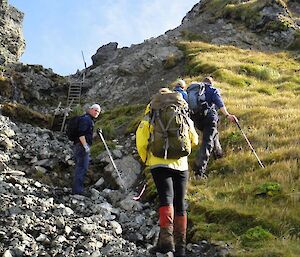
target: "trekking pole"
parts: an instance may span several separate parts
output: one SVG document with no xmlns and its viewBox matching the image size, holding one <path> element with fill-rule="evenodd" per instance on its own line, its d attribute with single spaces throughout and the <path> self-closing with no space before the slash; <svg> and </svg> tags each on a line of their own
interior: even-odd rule
<svg viewBox="0 0 300 257">
<path fill-rule="evenodd" d="M 105 147 L 110 159 L 113 166 L 115 170 L 116 171 L 121 183 L 124 190 L 127 191 L 127 189 L 121 177 L 121 175 L 114 161 L 111 153 L 109 149 L 103 136 L 102 131 L 101 129 L 97 129 L 97 133 L 101 139 Z"/>
<path fill-rule="evenodd" d="M 256 158 L 259 164 L 263 169 L 264 167 L 264 165 L 263 164 L 259 158 L 253 147 L 245 134 L 240 125 L 237 119 L 238 118 L 235 118 L 235 122 L 237 125 L 242 134 L 249 146 Z"/>
<path fill-rule="evenodd" d="M 142 189 L 138 196 L 133 197 L 132 199 L 136 201 L 140 200 L 141 196 L 142 196 L 146 188 L 146 184 L 144 184 Z"/>
</svg>

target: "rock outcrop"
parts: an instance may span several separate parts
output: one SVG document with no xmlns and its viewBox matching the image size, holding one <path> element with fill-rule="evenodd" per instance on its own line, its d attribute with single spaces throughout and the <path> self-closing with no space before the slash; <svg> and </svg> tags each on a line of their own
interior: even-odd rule
<svg viewBox="0 0 300 257">
<path fill-rule="evenodd" d="M 54 109 L 60 101 L 63 107 L 66 102 L 69 84 L 68 79 L 56 74 L 50 69 L 46 69 L 39 65 L 25 65 L 21 63 L 11 63 L 5 66 L 5 71 L 0 74 L 0 101 L 14 101 L 29 106 L 33 109 L 46 112 L 50 109 Z"/>
<path fill-rule="evenodd" d="M 0 3 L 0 65 L 13 62 L 17 62 L 23 53 L 25 48 L 25 41 L 23 35 L 22 26 L 23 18 L 24 14 L 12 6 L 9 5 L 7 0 L 1 0 Z"/>
</svg>

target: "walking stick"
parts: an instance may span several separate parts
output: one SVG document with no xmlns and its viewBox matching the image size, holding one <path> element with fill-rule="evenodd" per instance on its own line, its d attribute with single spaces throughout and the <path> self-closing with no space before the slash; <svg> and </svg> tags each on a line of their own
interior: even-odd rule
<svg viewBox="0 0 300 257">
<path fill-rule="evenodd" d="M 138 196 L 133 197 L 132 199 L 136 201 L 140 200 L 140 199 L 142 196 L 146 188 L 146 184 L 144 184 L 142 189 Z"/>
<path fill-rule="evenodd" d="M 110 159 L 113 166 L 115 170 L 116 171 L 121 183 L 124 190 L 127 191 L 127 189 L 121 177 L 121 175 L 113 159 L 112 155 L 110 151 L 102 134 L 102 130 L 101 129 L 97 129 L 97 133 L 101 139 L 105 147 Z"/>
<path fill-rule="evenodd" d="M 239 123 L 237 119 L 235 117 L 235 122 L 237 125 L 242 134 L 249 146 L 256 158 L 259 164 L 263 169 L 264 167 L 264 166 L 260 159 L 259 158 L 253 147 L 250 142 L 246 136 Z"/>
</svg>

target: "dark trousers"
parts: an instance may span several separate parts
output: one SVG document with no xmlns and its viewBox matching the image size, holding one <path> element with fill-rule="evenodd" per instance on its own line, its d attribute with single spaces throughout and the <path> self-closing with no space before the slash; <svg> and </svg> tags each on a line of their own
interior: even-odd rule
<svg viewBox="0 0 300 257">
<path fill-rule="evenodd" d="M 217 128 L 218 120 L 218 116 L 216 111 L 212 110 L 208 115 L 207 117 L 200 119 L 196 116 L 191 118 L 194 120 L 196 128 L 201 131 L 202 131 L 202 142 L 200 147 L 196 154 L 195 161 L 196 171 L 194 171 L 198 174 L 202 174 L 206 172 L 207 167 L 210 157 L 211 153 L 215 146 L 218 146 L 218 148 L 222 148 L 221 147 L 219 140 L 219 136 Z"/>
<path fill-rule="evenodd" d="M 174 205 L 175 215 L 179 215 L 181 216 L 185 214 L 186 210 L 185 197 L 188 179 L 188 171 L 182 171 L 176 170 L 169 168 L 152 168 L 151 171 L 154 182 L 156 186 L 159 198 L 161 208 L 163 206 Z"/>
<path fill-rule="evenodd" d="M 88 169 L 90 158 L 89 154 L 85 151 L 84 147 L 79 143 L 78 143 L 74 145 L 74 150 L 75 166 L 75 170 L 73 180 L 72 194 L 82 194 L 84 190 L 84 179 Z"/>
</svg>

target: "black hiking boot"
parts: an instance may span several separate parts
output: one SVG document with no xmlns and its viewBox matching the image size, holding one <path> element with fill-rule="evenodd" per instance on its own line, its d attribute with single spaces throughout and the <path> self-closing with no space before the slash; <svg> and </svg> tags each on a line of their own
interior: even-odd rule
<svg viewBox="0 0 300 257">
<path fill-rule="evenodd" d="M 218 133 L 214 139 L 214 146 L 212 152 L 212 156 L 213 154 L 214 159 L 219 159 L 223 157 L 223 152 L 222 147 L 220 143 Z"/>
<path fill-rule="evenodd" d="M 204 173 L 206 172 L 200 171 L 199 171 L 195 173 L 195 179 L 200 180 L 204 180 L 208 178 L 208 176 Z"/>
</svg>

